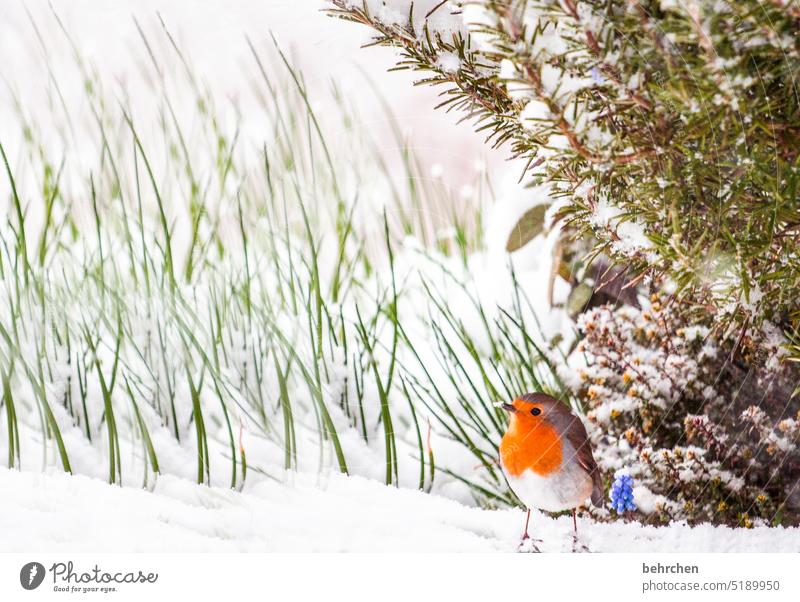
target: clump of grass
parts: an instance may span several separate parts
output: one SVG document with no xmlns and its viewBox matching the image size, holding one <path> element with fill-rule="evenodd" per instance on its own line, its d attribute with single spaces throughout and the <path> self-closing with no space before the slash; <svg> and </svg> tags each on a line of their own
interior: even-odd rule
<svg viewBox="0 0 800 602">
<path fill-rule="evenodd" d="M 535 315 L 510 266 L 505 276 L 508 303 L 485 303 L 477 294 L 467 258 L 482 247 L 483 198 L 465 211 L 442 185 L 422 177 L 422 167 L 396 130 L 400 156 L 392 160 L 377 152 L 371 133 L 357 128 L 347 98 L 334 87 L 338 133 L 315 112 L 302 76 L 278 48 L 258 49 L 252 43 L 254 95 L 272 128 L 264 140 L 247 140 L 235 111 L 220 109 L 164 26 L 168 55 L 162 57 L 143 26 L 136 24 L 153 73 L 146 97 L 157 99 L 156 123 L 139 120 L 135 97 L 119 93 L 92 72 L 71 42 L 91 110 L 89 123 L 68 122 L 65 132 L 82 131 L 97 142 L 92 169 L 81 171 L 68 134 L 60 142 L 64 155 L 55 159 L 43 133 L 19 110 L 20 141 L 12 163 L 1 146 L 13 214 L 0 228 L 0 287 L 7 306 L 0 316 L 0 356 L 6 461 L 9 467 L 34 468 L 29 441 L 42 441 L 42 467 L 58 461 L 63 469 L 107 478 L 110 483 L 150 485 L 161 471 L 240 490 L 248 478 L 283 478 L 284 470 L 332 470 L 383 479 L 386 483 L 432 490 L 456 480 L 482 504 L 514 502 L 494 461 L 504 419 L 492 403 L 530 389 L 563 390 L 547 355 L 537 342 Z M 377 174 L 390 192 L 381 212 L 366 205 L 360 183 Z M 166 82 L 179 77 L 200 125 L 189 128 Z M 19 187 L 15 173 L 41 174 L 33 184 Z M 452 240 L 436 236 L 446 225 L 457 231 Z M 44 218 L 34 223 L 26 215 L 38 206 Z M 171 60 L 178 60 L 178 75 L 170 73 Z M 367 149 L 354 158 L 352 148 Z"/>
</svg>

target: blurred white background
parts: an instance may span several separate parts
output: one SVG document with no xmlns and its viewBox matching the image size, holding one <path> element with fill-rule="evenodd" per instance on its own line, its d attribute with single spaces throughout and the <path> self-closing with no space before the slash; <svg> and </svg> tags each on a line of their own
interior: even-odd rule
<svg viewBox="0 0 800 602">
<path fill-rule="evenodd" d="M 79 119 L 88 108 L 80 78 L 73 77 L 76 67 L 70 45 L 59 28 L 53 10 L 59 16 L 81 54 L 104 80 L 110 78 L 132 92 L 142 84 L 148 60 L 134 18 L 154 43 L 158 59 L 177 64 L 178 60 L 169 49 L 159 23 L 159 15 L 199 76 L 217 98 L 229 98 L 241 109 L 244 127 L 259 127 L 247 77 L 256 77 L 256 67 L 246 41 L 246 35 L 260 51 L 272 47 L 271 33 L 303 74 L 318 113 L 336 109 L 330 94 L 330 80 L 335 81 L 350 101 L 358 103 L 361 122 L 389 142 L 388 119 L 369 83 L 388 101 L 410 145 L 446 185 L 457 191 L 474 177 L 476 165 L 490 165 L 495 182 L 506 168 L 504 151 L 491 151 L 467 123 L 457 124 L 458 115 L 435 110 L 438 90 L 413 86 L 415 75 L 408 72 L 387 73 L 397 58 L 395 50 L 380 47 L 360 48 L 369 40 L 370 32 L 364 27 L 323 14 L 323 0 L 91 0 L 0 0 L 0 78 L 0 135 L 8 149 L 19 134 L 19 120 L 8 109 L 17 98 L 22 110 L 37 122 L 37 110 L 42 108 L 41 120 L 53 109 L 46 105 L 48 87 L 57 80 L 66 105 Z"/>
</svg>

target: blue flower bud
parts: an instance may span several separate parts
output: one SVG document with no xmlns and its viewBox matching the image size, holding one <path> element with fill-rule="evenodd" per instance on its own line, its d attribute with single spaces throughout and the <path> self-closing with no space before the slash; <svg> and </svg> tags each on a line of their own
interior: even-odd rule
<svg viewBox="0 0 800 602">
<path fill-rule="evenodd" d="M 629 510 L 634 511 L 637 509 L 634 503 L 633 488 L 633 478 L 629 475 L 617 475 L 610 491 L 611 502 L 611 506 L 619 515 Z"/>
</svg>

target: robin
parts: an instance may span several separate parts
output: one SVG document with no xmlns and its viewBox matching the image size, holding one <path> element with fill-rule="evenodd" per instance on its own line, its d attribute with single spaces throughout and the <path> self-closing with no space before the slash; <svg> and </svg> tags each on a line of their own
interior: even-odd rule
<svg viewBox="0 0 800 602">
<path fill-rule="evenodd" d="M 594 459 L 585 428 L 580 419 L 563 403 L 544 393 L 529 393 L 517 398 L 511 403 L 504 403 L 500 406 L 510 414 L 510 420 L 500 445 L 500 461 L 510 487 L 527 508 L 527 517 L 520 547 L 524 548 L 529 542 L 528 526 L 531 508 L 554 512 L 572 509 L 573 519 L 573 552 L 578 547 L 576 509 L 590 498 L 593 505 L 600 507 L 603 502 L 603 487 L 600 472 Z M 532 544 L 532 549 L 538 553 L 538 548 Z"/>
</svg>

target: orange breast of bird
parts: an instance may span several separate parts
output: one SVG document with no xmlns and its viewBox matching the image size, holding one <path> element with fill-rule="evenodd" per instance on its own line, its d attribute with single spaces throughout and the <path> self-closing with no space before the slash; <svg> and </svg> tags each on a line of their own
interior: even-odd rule
<svg viewBox="0 0 800 602">
<path fill-rule="evenodd" d="M 513 419 L 510 427 L 501 441 L 500 448 L 500 454 L 504 468 L 512 476 L 519 476 L 528 469 L 541 476 L 546 476 L 561 469 L 563 452 L 559 433 L 552 427 L 544 421 L 537 421 L 537 424 L 531 426 L 515 424 Z"/>
</svg>

